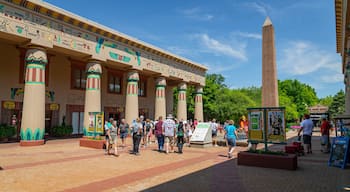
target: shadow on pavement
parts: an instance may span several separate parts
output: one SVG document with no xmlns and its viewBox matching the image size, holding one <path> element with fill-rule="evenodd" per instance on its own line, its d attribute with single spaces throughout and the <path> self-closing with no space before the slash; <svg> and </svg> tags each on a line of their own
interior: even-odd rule
<svg viewBox="0 0 350 192">
<path fill-rule="evenodd" d="M 202 170 L 184 176 L 148 189 L 142 190 L 146 192 L 159 191 L 202 191 L 218 191 L 222 192 L 229 191 L 236 191 L 238 192 L 245 191 L 237 172 L 237 159 L 231 159 Z"/>
</svg>

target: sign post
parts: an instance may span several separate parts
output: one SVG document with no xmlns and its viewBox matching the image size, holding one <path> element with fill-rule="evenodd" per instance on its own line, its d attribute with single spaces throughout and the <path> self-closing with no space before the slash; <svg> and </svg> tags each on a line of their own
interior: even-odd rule
<svg viewBox="0 0 350 192">
<path fill-rule="evenodd" d="M 210 123 L 198 123 L 195 130 L 192 135 L 190 141 L 191 146 L 201 148 L 209 147 L 212 146 L 212 133 L 210 125 Z"/>
<path fill-rule="evenodd" d="M 102 112 L 89 112 L 89 122 L 88 135 L 92 135 L 95 139 L 95 137 L 100 135 L 103 134 L 104 120 L 104 113 Z"/>
<path fill-rule="evenodd" d="M 254 144 L 260 143 L 264 143 L 266 152 L 268 149 L 268 143 L 282 144 L 286 143 L 285 120 L 285 107 L 265 107 L 263 108 L 247 108 L 248 112 L 248 120 L 249 122 L 248 127 L 249 135 L 248 141 Z"/>
<path fill-rule="evenodd" d="M 349 138 L 347 137 L 338 137 L 334 138 L 332 143 L 331 152 L 330 158 L 328 164 L 330 166 L 341 167 L 339 168 L 345 169 L 346 166 L 349 160 Z"/>
</svg>

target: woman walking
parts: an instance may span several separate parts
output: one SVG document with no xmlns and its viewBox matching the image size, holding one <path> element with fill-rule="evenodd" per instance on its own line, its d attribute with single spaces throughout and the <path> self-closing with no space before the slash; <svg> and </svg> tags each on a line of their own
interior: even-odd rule
<svg viewBox="0 0 350 192">
<path fill-rule="evenodd" d="M 228 124 L 225 128 L 225 133 L 228 146 L 228 158 L 232 158 L 232 156 L 234 149 L 236 145 L 237 131 L 235 125 L 234 127 L 234 122 L 233 120 L 229 120 Z"/>
<path fill-rule="evenodd" d="M 118 157 L 119 156 L 117 148 L 118 147 L 117 144 L 117 129 L 118 131 L 117 125 L 117 121 L 114 120 L 112 123 L 112 125 L 108 132 L 109 142 L 109 143 L 111 146 L 111 148 L 114 148 L 114 155 Z"/>
</svg>

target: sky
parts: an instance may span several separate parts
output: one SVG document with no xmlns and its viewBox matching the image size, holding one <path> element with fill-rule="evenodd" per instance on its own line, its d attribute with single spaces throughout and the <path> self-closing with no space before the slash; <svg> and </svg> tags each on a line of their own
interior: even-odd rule
<svg viewBox="0 0 350 192">
<path fill-rule="evenodd" d="M 270 16 L 275 32 L 276 60 L 278 70 L 277 75 L 279 80 L 296 79 L 313 87 L 320 98 L 336 94 L 340 89 L 344 89 L 343 76 L 341 69 L 341 56 L 336 53 L 336 44 L 334 2 L 329 0 L 264 0 L 260 1 L 238 0 L 178 0 L 174 1 L 154 0 L 125 1 L 117 0 L 44 0 L 49 3 L 83 17 L 168 51 L 209 67 L 208 73 L 215 73 L 222 74 L 225 78 L 225 84 L 231 88 L 240 88 L 253 86 L 260 87 L 262 76 L 262 26 L 266 17 Z"/>
</svg>

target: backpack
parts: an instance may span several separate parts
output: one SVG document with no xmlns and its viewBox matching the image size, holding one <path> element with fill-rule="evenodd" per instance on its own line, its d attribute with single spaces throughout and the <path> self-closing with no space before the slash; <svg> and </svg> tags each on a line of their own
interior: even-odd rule
<svg viewBox="0 0 350 192">
<path fill-rule="evenodd" d="M 183 124 L 179 124 L 178 127 L 177 136 L 184 136 L 184 129 Z"/>
<path fill-rule="evenodd" d="M 216 133 L 217 129 L 217 124 L 215 123 L 211 123 L 210 128 L 211 126 L 212 132 L 212 133 Z"/>
<path fill-rule="evenodd" d="M 146 123 L 145 127 L 146 125 L 146 132 L 149 132 L 151 128 L 151 123 Z"/>
</svg>

